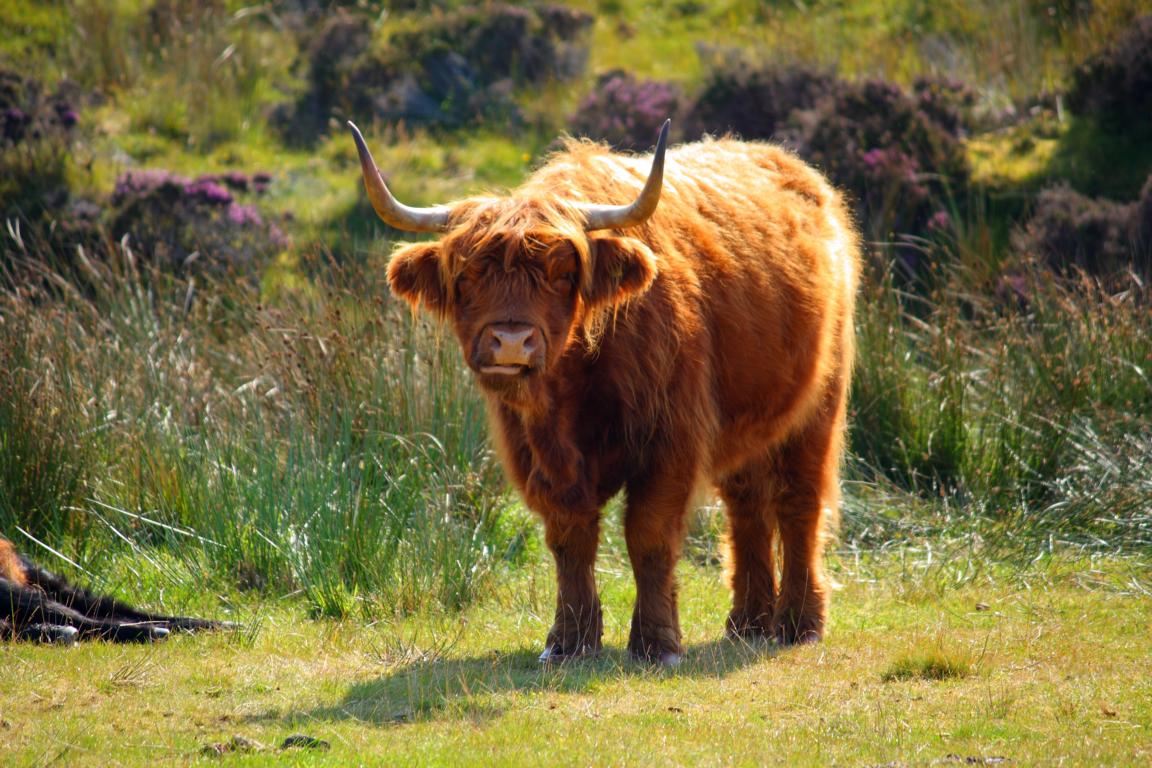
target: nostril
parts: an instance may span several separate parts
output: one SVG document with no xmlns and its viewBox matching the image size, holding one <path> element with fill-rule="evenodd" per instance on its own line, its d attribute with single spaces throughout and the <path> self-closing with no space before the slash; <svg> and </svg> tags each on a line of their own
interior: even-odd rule
<svg viewBox="0 0 1152 768">
<path fill-rule="evenodd" d="M 532 359 L 542 347 L 542 337 L 537 329 L 525 324 L 509 324 L 503 325 L 495 324 L 488 329 L 484 338 L 484 348 L 486 353 L 491 356 L 493 364 L 525 366 L 532 364 Z"/>
</svg>

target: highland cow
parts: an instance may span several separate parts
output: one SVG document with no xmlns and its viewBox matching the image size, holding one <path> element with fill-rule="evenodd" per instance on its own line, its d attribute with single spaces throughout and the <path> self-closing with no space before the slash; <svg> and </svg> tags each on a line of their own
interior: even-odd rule
<svg viewBox="0 0 1152 768">
<path fill-rule="evenodd" d="M 573 140 L 508 196 L 473 198 L 430 208 L 408 208 L 391 195 L 355 125 L 353 131 L 370 200 L 383 220 L 397 229 L 440 233 L 439 240 L 402 245 L 392 255 L 386 276 L 395 295 L 449 321 L 486 400 L 494 437 L 507 474 L 530 508 L 541 516 L 559 580 L 555 616 L 540 660 L 555 661 L 595 653 L 601 648 L 602 620 L 594 573 L 602 506 L 622 489 L 626 495 L 625 538 L 637 588 L 628 649 L 637 658 L 675 666 L 683 653 L 674 573 L 692 500 L 701 485 L 717 488 L 727 508 L 733 605 L 726 624 L 730 636 L 766 638 L 787 644 L 821 639 L 829 600 L 821 549 L 836 516 L 847 390 L 854 352 L 853 310 L 859 266 L 859 243 L 843 201 L 822 176 L 779 146 L 724 139 L 684 145 L 666 153 L 667 122 L 651 158 L 614 154 L 601 145 Z"/>
<path fill-rule="evenodd" d="M 173 631 L 189 632 L 230 627 L 230 623 L 155 614 L 138 610 L 110 597 L 98 596 L 72 585 L 17 553 L 11 542 L 0 536 L 0 639 L 18 639 L 69 644 L 77 640 L 100 639 L 116 642 L 146 642 L 164 639 Z"/>
</svg>

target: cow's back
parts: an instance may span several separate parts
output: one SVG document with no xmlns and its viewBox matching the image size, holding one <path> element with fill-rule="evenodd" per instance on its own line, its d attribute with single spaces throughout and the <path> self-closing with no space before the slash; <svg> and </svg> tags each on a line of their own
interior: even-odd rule
<svg viewBox="0 0 1152 768">
<path fill-rule="evenodd" d="M 786 150 L 770 144 L 721 139 L 680 146 L 668 153 L 663 194 L 655 215 L 642 227 L 619 232 L 648 242 L 657 256 L 661 273 L 651 294 L 638 303 L 673 304 L 685 317 L 669 319 L 664 306 L 653 312 L 630 310 L 618 322 L 643 324 L 635 334 L 617 333 L 623 344 L 651 335 L 656 316 L 666 329 L 677 323 L 678 344 L 692 346 L 694 356 L 707 355 L 713 412 L 711 431 L 714 469 L 720 472 L 743 461 L 749 453 L 784 437 L 812 416 L 829 380 L 845 374 L 851 358 L 852 314 L 859 265 L 858 242 L 843 201 L 821 175 Z M 575 142 L 526 183 L 525 191 L 542 190 L 596 203 L 626 203 L 635 197 L 648 173 L 651 157 L 616 155 L 597 145 Z M 684 333 L 706 336 L 689 340 Z"/>
</svg>

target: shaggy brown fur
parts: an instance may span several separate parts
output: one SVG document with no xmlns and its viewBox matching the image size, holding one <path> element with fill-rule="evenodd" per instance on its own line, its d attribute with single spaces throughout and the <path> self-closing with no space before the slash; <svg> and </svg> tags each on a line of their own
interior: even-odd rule
<svg viewBox="0 0 1152 768">
<path fill-rule="evenodd" d="M 439 241 L 401 246 L 393 255 L 387 276 L 396 295 L 449 319 L 485 395 L 498 447 L 510 479 L 542 521 L 557 566 L 558 600 L 544 658 L 567 657 L 600 649 L 602 620 L 593 571 L 602 505 L 622 488 L 626 493 L 625 537 L 638 589 L 628 649 L 637 657 L 675 663 L 682 651 L 673 569 L 681 548 L 689 504 L 699 483 L 714 485 L 726 503 L 730 527 L 733 606 L 726 625 L 732 635 L 774 637 L 784 644 L 821 638 L 829 599 L 822 559 L 823 540 L 836 515 L 847 389 L 853 357 L 853 310 L 859 264 L 857 237 L 841 198 L 820 175 L 785 150 L 766 144 L 717 139 L 669 150 L 662 200 L 647 223 L 629 230 L 586 233 L 574 201 L 622 205 L 634 199 L 647 174 L 651 159 L 617 155 L 596 144 L 573 142 L 508 197 L 463 200 L 452 207 L 451 227 Z M 526 329 L 534 356 L 515 376 L 492 372 L 492 328 Z M 783 563 L 773 560 L 777 540 Z"/>
<path fill-rule="evenodd" d="M 230 627 L 228 623 L 184 617 L 165 616 L 141 611 L 108 597 L 97 596 L 71 585 L 18 554 L 10 541 L 0 536 L 0 639 L 23 639 L 44 642 L 72 642 L 77 639 L 101 639 L 117 642 L 144 642 L 162 639 L 174 630 L 189 632 Z"/>
</svg>

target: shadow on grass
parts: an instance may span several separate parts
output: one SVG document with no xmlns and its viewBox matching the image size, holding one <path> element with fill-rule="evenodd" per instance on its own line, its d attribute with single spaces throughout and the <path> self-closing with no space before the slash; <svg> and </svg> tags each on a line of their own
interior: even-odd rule
<svg viewBox="0 0 1152 768">
<path fill-rule="evenodd" d="M 523 649 L 508 653 L 495 652 L 478 656 L 420 661 L 400 666 L 375 679 L 352 685 L 338 704 L 297 711 L 274 711 L 252 716 L 253 721 L 279 720 L 294 723 L 319 720 L 353 720 L 376 725 L 388 725 L 427 721 L 446 714 L 480 724 L 503 715 L 504 706 L 497 700 L 500 694 L 515 693 L 530 695 L 540 693 L 580 694 L 602 683 L 633 679 L 690 678 L 720 678 L 778 653 L 776 646 L 719 640 L 688 646 L 684 662 L 676 670 L 665 670 L 633 661 L 623 649 L 605 650 L 598 658 L 542 667 L 537 660 L 538 650 Z"/>
</svg>

